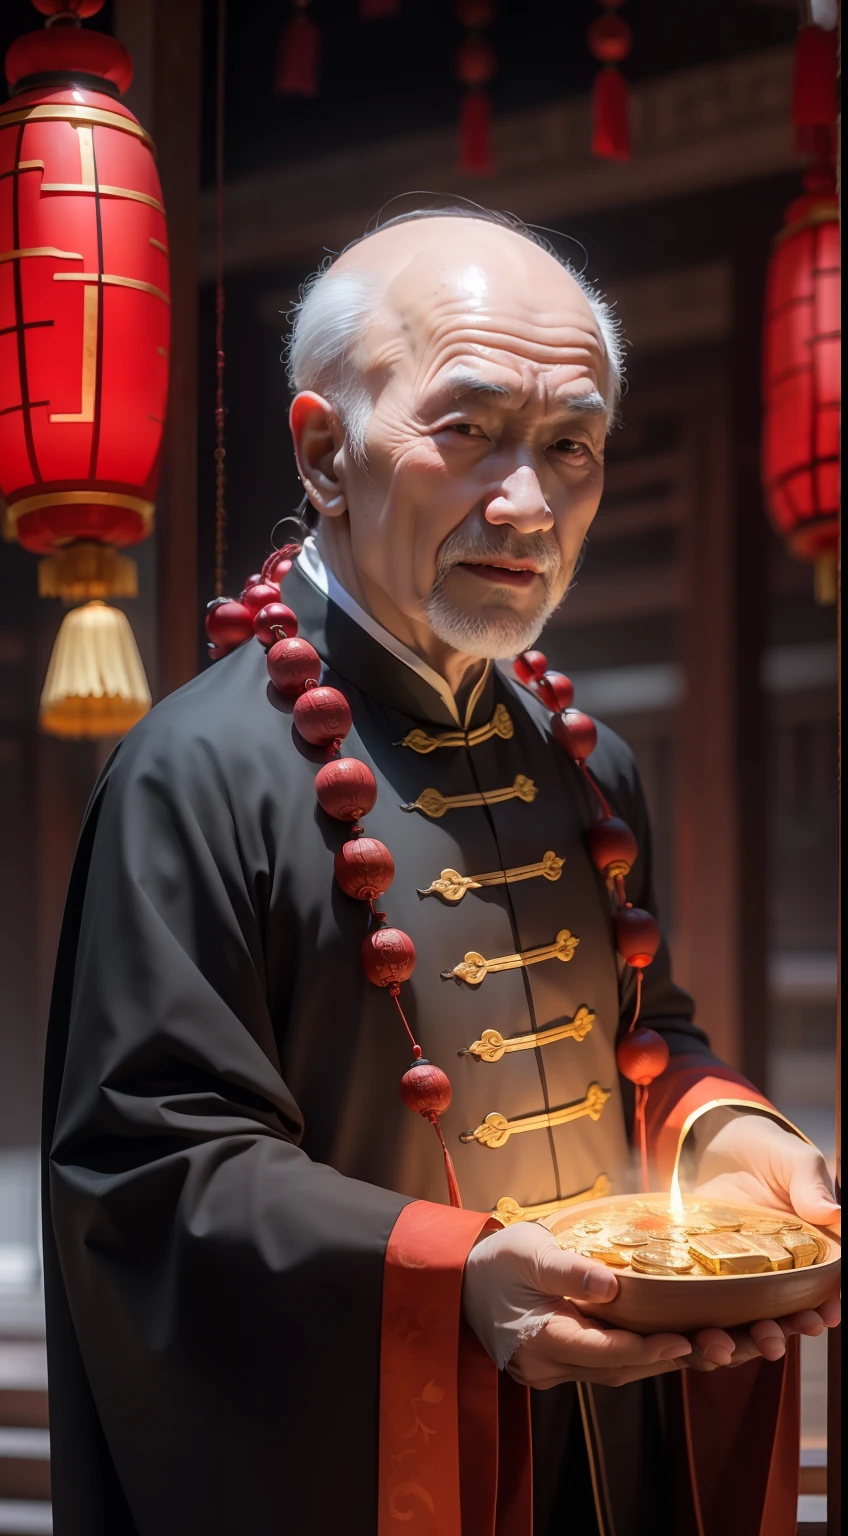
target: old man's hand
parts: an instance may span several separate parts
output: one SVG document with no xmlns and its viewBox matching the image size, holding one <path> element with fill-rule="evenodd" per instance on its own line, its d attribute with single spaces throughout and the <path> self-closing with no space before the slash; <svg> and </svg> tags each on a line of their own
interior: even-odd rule
<svg viewBox="0 0 848 1536">
<path fill-rule="evenodd" d="M 644 1338 L 584 1315 L 579 1304 L 597 1304 L 612 1300 L 618 1289 L 617 1277 L 606 1266 L 560 1249 L 549 1231 L 533 1223 L 518 1223 L 479 1241 L 469 1256 L 464 1280 L 463 1301 L 465 1316 L 495 1363 L 523 1384 L 542 1390 L 573 1379 L 614 1386 L 676 1369 L 693 1351 L 692 1344 L 680 1334 L 664 1333 Z"/>
<path fill-rule="evenodd" d="M 803 1220 L 839 1232 L 840 1214 L 824 1159 L 819 1150 L 766 1117 L 758 1114 L 738 1114 L 730 1116 L 705 1147 L 699 1159 L 697 1196 L 793 1212 Z M 819 1307 L 756 1326 L 760 1344 L 751 1337 L 755 1330 L 732 1330 L 734 1346 L 732 1358 L 716 1359 L 714 1364 L 741 1364 L 759 1354 L 774 1360 L 784 1353 L 786 1339 L 795 1333 L 817 1336 L 840 1321 L 840 1300 L 837 1292 Z"/>
</svg>

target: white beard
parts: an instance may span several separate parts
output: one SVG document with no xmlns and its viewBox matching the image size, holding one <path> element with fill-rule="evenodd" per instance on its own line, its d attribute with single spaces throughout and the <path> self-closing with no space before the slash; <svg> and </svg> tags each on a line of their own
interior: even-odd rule
<svg viewBox="0 0 848 1536">
<path fill-rule="evenodd" d="M 494 660 L 511 658 L 532 646 L 557 604 L 549 598 L 535 614 L 521 614 L 509 610 L 507 594 L 504 590 L 503 602 L 489 618 L 485 611 L 471 615 L 447 598 L 442 582 L 437 580 L 426 606 L 426 617 L 432 631 L 443 643 L 466 655 Z"/>
</svg>

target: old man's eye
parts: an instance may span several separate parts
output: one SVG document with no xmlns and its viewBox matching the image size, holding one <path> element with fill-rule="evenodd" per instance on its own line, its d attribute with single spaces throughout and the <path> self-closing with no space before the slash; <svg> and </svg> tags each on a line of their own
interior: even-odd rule
<svg viewBox="0 0 848 1536">
<path fill-rule="evenodd" d="M 469 422 L 456 422 L 448 424 L 448 430 L 467 437 L 485 438 L 486 434 L 478 424 Z"/>
<path fill-rule="evenodd" d="M 582 464 L 588 462 L 589 452 L 586 444 L 567 438 L 561 438 L 553 444 L 554 451 L 566 458 L 571 464 Z"/>
</svg>

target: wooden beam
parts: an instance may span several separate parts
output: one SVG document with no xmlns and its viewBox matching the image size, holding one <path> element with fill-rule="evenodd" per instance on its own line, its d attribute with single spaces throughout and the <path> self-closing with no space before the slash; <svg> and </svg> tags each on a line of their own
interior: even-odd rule
<svg viewBox="0 0 848 1536">
<path fill-rule="evenodd" d="M 589 98 L 569 98 L 500 117 L 495 124 L 496 171 L 481 193 L 492 207 L 504 207 L 536 222 L 634 205 L 780 173 L 803 164 L 794 145 L 791 124 L 791 49 L 784 47 L 733 58 L 637 83 L 631 93 L 633 156 L 625 165 L 592 157 Z M 244 177 L 228 185 L 225 260 L 230 269 L 284 264 L 295 267 L 317 263 L 327 249 L 338 249 L 361 233 L 374 213 L 393 197 L 415 187 L 451 188 L 479 199 L 481 184 L 457 171 L 455 130 L 447 128 L 418 134 L 387 136 L 377 144 L 340 149 L 337 153 Z M 207 280 L 213 275 L 214 198 L 207 194 L 202 201 L 202 276 Z M 171 7 L 174 20 L 183 7 Z"/>
</svg>

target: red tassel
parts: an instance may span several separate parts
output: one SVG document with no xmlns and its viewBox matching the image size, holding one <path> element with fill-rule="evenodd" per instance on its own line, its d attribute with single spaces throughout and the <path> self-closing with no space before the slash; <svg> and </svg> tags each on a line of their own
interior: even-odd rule
<svg viewBox="0 0 848 1536">
<path fill-rule="evenodd" d="M 793 76 L 792 117 L 798 149 L 803 153 L 826 159 L 835 154 L 837 47 L 837 29 L 827 31 L 816 25 L 807 25 L 799 30 L 795 44 Z"/>
<path fill-rule="evenodd" d="M 399 8 L 398 0 L 359 0 L 358 15 L 361 20 L 376 20 L 388 18 L 396 14 Z"/>
<path fill-rule="evenodd" d="M 615 66 L 605 66 L 595 77 L 592 101 L 593 124 L 592 151 L 595 156 L 620 161 L 629 161 L 631 151 L 629 125 L 628 88 L 626 79 Z"/>
<path fill-rule="evenodd" d="M 301 10 L 289 19 L 281 34 L 275 79 L 275 89 L 278 94 L 299 95 L 305 97 L 316 95 L 318 83 L 318 66 L 320 47 L 320 32 L 314 21 Z"/>
<path fill-rule="evenodd" d="M 635 1089 L 635 1122 L 634 1129 L 637 1133 L 640 1156 L 641 1192 L 650 1192 L 650 1170 L 648 1154 L 646 1112 L 648 1088 L 643 1085 L 637 1085 Z"/>
<path fill-rule="evenodd" d="M 450 1205 L 455 1208 L 462 1209 L 462 1201 L 454 1165 L 445 1141 L 438 1116 L 432 1114 L 431 1121 L 438 1137 L 443 1151 L 446 1179 Z"/>
<path fill-rule="evenodd" d="M 492 175 L 494 168 L 492 138 L 492 109 L 490 96 L 482 90 L 475 89 L 468 92 L 462 101 L 460 127 L 460 170 L 473 175 Z"/>
</svg>

